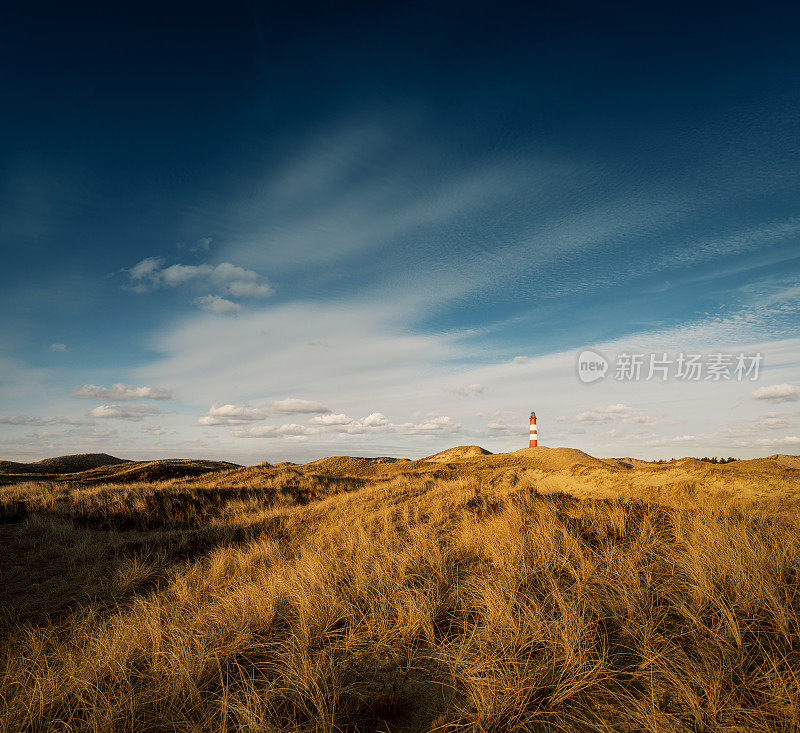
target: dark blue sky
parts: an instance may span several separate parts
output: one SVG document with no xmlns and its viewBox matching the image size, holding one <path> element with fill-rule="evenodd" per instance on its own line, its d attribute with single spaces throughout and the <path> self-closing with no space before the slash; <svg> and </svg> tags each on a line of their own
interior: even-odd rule
<svg viewBox="0 0 800 733">
<path fill-rule="evenodd" d="M 0 161 L 0 238 L 5 274 L 0 300 L 0 431 L 10 456 L 101 447 L 129 453 L 220 453 L 246 461 L 267 452 L 304 457 L 330 452 L 423 451 L 435 443 L 496 441 L 490 448 L 515 447 L 515 432 L 488 426 L 545 399 L 536 388 L 546 359 L 587 346 L 638 342 L 708 350 L 775 343 L 774 383 L 797 383 L 797 356 L 785 344 L 798 337 L 797 292 L 800 269 L 800 111 L 798 12 L 786 4 L 727 7 L 428 3 L 305 6 L 234 2 L 225 5 L 23 6 L 6 10 L 0 28 Z M 553 396 L 552 420 L 614 400 L 679 421 L 657 394 L 584 393 L 573 408 L 557 398 L 575 379 L 568 374 Z M 677 426 L 655 436 L 601 422 L 612 437 L 589 433 L 585 444 L 597 451 L 674 451 Z M 80 385 L 145 384 L 173 394 L 155 403 L 117 390 L 76 395 Z M 763 403 L 752 403 L 753 419 L 783 419 L 773 446 L 791 445 L 798 433 L 791 415 L 759 417 Z M 324 404 L 330 413 L 271 411 L 264 405 L 289 398 Z M 315 431 L 305 419 L 314 414 L 348 415 L 350 430 Z M 258 411 L 248 418 L 197 421 L 213 404 Z M 724 438 L 717 423 L 690 428 L 705 451 Z M 529 360 L 512 392 L 501 368 L 517 355 Z M 364 426 L 361 415 L 384 414 L 388 424 Z M 551 431 L 554 441 L 582 434 Z M 754 437 L 743 450 L 762 450 Z"/>
</svg>

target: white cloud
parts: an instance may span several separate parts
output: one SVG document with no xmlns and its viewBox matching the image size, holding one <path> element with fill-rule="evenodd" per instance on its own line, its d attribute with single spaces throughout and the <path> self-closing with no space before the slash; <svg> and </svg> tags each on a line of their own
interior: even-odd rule
<svg viewBox="0 0 800 733">
<path fill-rule="evenodd" d="M 627 424 L 653 425 L 657 421 L 641 410 L 619 403 L 606 406 L 607 407 L 596 407 L 589 411 L 582 412 L 574 416 L 574 420 L 578 422 L 593 423 L 598 423 L 621 422 Z"/>
<path fill-rule="evenodd" d="M 149 433 L 155 436 L 159 436 L 163 434 L 164 430 L 160 426 L 154 425 L 142 425 L 141 428 L 142 431 Z"/>
<path fill-rule="evenodd" d="M 800 437 L 794 436 L 785 436 L 785 437 L 773 439 L 769 438 L 761 439 L 756 441 L 757 444 L 763 446 L 796 446 L 800 445 Z"/>
<path fill-rule="evenodd" d="M 317 433 L 318 431 L 299 424 L 292 423 L 279 426 L 254 426 L 247 428 L 236 428 L 231 430 L 231 434 L 236 437 L 253 438 L 278 437 L 303 437 Z"/>
<path fill-rule="evenodd" d="M 310 419 L 308 426 L 294 423 L 277 426 L 273 425 L 257 426 L 246 428 L 234 428 L 230 434 L 236 437 L 262 437 L 275 438 L 289 436 L 322 436 L 326 435 L 349 436 L 360 436 L 372 433 L 377 434 L 424 435 L 456 433 L 462 428 L 448 416 L 432 415 L 419 422 L 392 423 L 384 414 L 375 412 L 363 418 L 351 418 L 344 414 L 316 416 Z"/>
<path fill-rule="evenodd" d="M 54 417 L 44 419 L 39 417 L 35 417 L 24 415 L 4 416 L 0 415 L 0 424 L 11 425 L 42 425 L 47 424 L 54 425 L 81 426 L 92 425 L 93 421 L 80 418 Z"/>
<path fill-rule="evenodd" d="M 780 403 L 800 400 L 800 386 L 785 384 L 777 384 L 756 389 L 751 395 L 754 399 L 763 400 L 775 403 Z"/>
<path fill-rule="evenodd" d="M 233 297 L 256 298 L 265 298 L 274 294 L 274 290 L 261 274 L 226 262 L 215 265 L 205 263 L 197 265 L 174 264 L 163 268 L 163 259 L 150 257 L 143 260 L 127 270 L 128 276 L 134 290 L 141 292 L 157 287 L 174 288 L 190 284 L 209 289 L 213 288 Z M 214 294 L 197 299 L 198 304 L 204 309 L 219 313 L 230 313 L 234 304 Z"/>
<path fill-rule="evenodd" d="M 58 352 L 67 352 L 68 350 L 67 346 L 62 343 L 52 343 L 49 347 L 51 351 Z"/>
<path fill-rule="evenodd" d="M 234 302 L 221 297 L 209 294 L 209 295 L 198 297 L 195 301 L 199 308 L 205 311 L 219 315 L 232 315 L 238 313 L 242 310 L 242 306 Z"/>
<path fill-rule="evenodd" d="M 332 414 L 320 415 L 310 418 L 309 423 L 313 425 L 348 425 L 354 420 L 345 414 Z"/>
<path fill-rule="evenodd" d="M 71 426 L 89 426 L 94 424 L 92 420 L 88 420 L 81 418 L 72 418 L 61 416 L 63 417 L 54 417 L 47 420 L 48 423 L 53 424 L 57 424 Z"/>
<path fill-rule="evenodd" d="M 218 397 L 220 384 L 226 385 L 229 403 L 258 405 L 270 418 L 269 405 L 251 402 L 268 389 L 275 394 L 296 394 L 297 384 L 313 387 L 313 394 L 334 407 L 334 415 L 370 415 L 378 406 L 394 425 L 408 424 L 403 430 L 367 428 L 338 418 L 339 427 L 308 423 L 307 428 L 325 428 L 309 435 L 305 450 L 276 449 L 275 459 L 303 460 L 349 450 L 380 455 L 422 455 L 420 435 L 435 435 L 443 449 L 454 443 L 455 432 L 444 428 L 414 435 L 425 420 L 412 414 L 422 407 L 450 417 L 453 423 L 463 425 L 459 440 L 478 443 L 495 452 L 527 446 L 527 417 L 536 408 L 542 444 L 554 446 L 558 440 L 600 456 L 607 448 L 590 421 L 566 422 L 562 439 L 553 432 L 556 416 L 597 412 L 590 407 L 623 405 L 637 411 L 614 415 L 607 427 L 653 424 L 664 439 L 683 434 L 698 436 L 691 453 L 728 452 L 735 439 L 716 436 L 721 423 L 730 423 L 730 405 L 749 396 L 755 386 L 752 382 L 696 383 L 683 381 L 623 383 L 609 378 L 589 387 L 577 383 L 574 351 L 536 356 L 524 368 L 510 361 L 487 364 L 473 334 L 457 332 L 419 334 L 404 327 L 418 313 L 404 300 L 394 301 L 378 296 L 373 299 L 342 300 L 321 305 L 307 302 L 284 303 L 246 313 L 225 323 L 202 314 L 173 323 L 149 346 L 162 357 L 136 373 L 139 380 L 184 392 L 210 405 Z M 764 353 L 770 364 L 794 364 L 800 351 L 800 339 L 768 342 L 731 340 L 728 324 L 712 322 L 701 327 L 639 333 L 625 341 L 585 345 L 609 353 L 642 349 L 646 353 L 663 350 L 662 337 L 684 351 L 713 344 L 714 351 Z M 651 438 L 630 433 L 617 450 L 635 455 Z M 486 389 L 467 400 L 447 391 L 449 386 L 484 383 Z M 735 418 L 752 424 L 759 415 L 758 401 L 746 400 Z M 243 448 L 225 432 L 215 444 L 233 458 Z M 776 368 L 770 373 L 775 382 L 792 382 L 791 366 Z M 567 432 L 569 424 L 589 428 L 584 438 Z M 508 422 L 503 426 L 493 413 L 499 410 L 509 411 Z M 336 344 L 323 353 L 309 342 Z M 248 461 L 259 456 L 248 452 Z"/>
<path fill-rule="evenodd" d="M 158 414 L 162 411 L 148 405 L 131 404 L 122 406 L 110 404 L 112 405 L 101 405 L 94 408 L 88 413 L 89 417 L 108 419 L 120 419 L 134 421 L 139 421 L 145 416 Z"/>
<path fill-rule="evenodd" d="M 250 422 L 264 420 L 270 415 L 311 414 L 330 413 L 331 409 L 319 402 L 296 398 L 287 398 L 269 403 L 266 409 L 245 407 L 228 404 L 219 406 L 213 405 L 207 414 L 198 419 L 198 424 L 208 426 L 242 424 Z M 347 417 L 343 415 L 338 416 L 349 421 Z"/>
<path fill-rule="evenodd" d="M 527 430 L 527 423 L 521 420 L 497 418 L 489 421 L 486 425 L 486 434 L 493 437 L 500 437 L 520 435 Z"/>
<path fill-rule="evenodd" d="M 263 298 L 268 297 L 274 294 L 274 290 L 268 285 L 264 283 L 251 282 L 247 281 L 233 281 L 228 286 L 228 292 L 235 297 L 258 298 Z"/>
<path fill-rule="evenodd" d="M 448 388 L 448 391 L 456 395 L 465 397 L 482 393 L 485 389 L 485 385 L 479 383 L 469 384 L 469 385 L 453 387 Z"/>
<path fill-rule="evenodd" d="M 42 424 L 42 420 L 39 418 L 22 415 L 15 415 L 13 416 L 0 416 L 0 424 L 11 425 L 37 425 Z"/>
<path fill-rule="evenodd" d="M 367 416 L 359 422 L 365 427 L 381 427 L 391 425 L 387 417 L 381 413 L 372 413 Z M 449 418 L 442 418 L 446 421 L 449 421 Z"/>
<path fill-rule="evenodd" d="M 229 425 L 244 424 L 255 421 L 260 421 L 265 419 L 266 415 L 264 411 L 254 408 L 250 408 L 242 406 L 236 406 L 232 404 L 226 404 L 218 407 L 213 404 L 207 414 L 198 418 L 198 425 L 212 426 L 219 425 Z"/>
<path fill-rule="evenodd" d="M 648 437 L 644 439 L 644 445 L 650 447 L 673 446 L 679 446 L 687 444 L 694 443 L 708 438 L 708 436 L 699 436 L 691 434 L 667 437 L 662 436 L 652 437 Z"/>
<path fill-rule="evenodd" d="M 512 359 L 512 363 L 519 364 L 525 364 L 530 362 L 530 358 L 526 356 L 516 356 Z"/>
<path fill-rule="evenodd" d="M 116 383 L 109 388 L 97 385 L 85 384 L 72 390 L 75 396 L 86 398 L 119 401 L 126 401 L 138 399 L 168 400 L 172 398 L 171 392 L 165 389 L 145 386 L 138 387 L 122 383 Z"/>
<path fill-rule="evenodd" d="M 274 413 L 283 414 L 303 414 L 326 413 L 331 412 L 330 408 L 319 402 L 295 398 L 288 398 L 280 400 L 274 401 L 269 404 L 269 410 Z"/>
<path fill-rule="evenodd" d="M 783 416 L 776 413 L 768 413 L 754 422 L 753 427 L 757 430 L 782 430 L 787 428 L 790 426 L 790 422 Z"/>
<path fill-rule="evenodd" d="M 129 277 L 134 280 L 145 280 L 157 273 L 163 261 L 161 258 L 151 257 L 142 260 L 128 270 Z"/>
</svg>

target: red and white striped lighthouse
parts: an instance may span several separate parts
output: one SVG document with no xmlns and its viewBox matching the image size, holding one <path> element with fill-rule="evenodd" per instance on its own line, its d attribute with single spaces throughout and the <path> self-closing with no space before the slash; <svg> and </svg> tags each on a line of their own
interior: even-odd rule
<svg viewBox="0 0 800 733">
<path fill-rule="evenodd" d="M 532 411 L 530 417 L 530 440 L 529 447 L 537 447 L 538 444 L 537 439 L 537 428 L 535 412 Z"/>
</svg>

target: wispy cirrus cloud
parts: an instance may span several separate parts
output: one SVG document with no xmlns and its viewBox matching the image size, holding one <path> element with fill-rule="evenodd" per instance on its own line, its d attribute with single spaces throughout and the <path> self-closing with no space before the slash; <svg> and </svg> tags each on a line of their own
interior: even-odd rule
<svg viewBox="0 0 800 733">
<path fill-rule="evenodd" d="M 24 415 L 10 415 L 6 416 L 0 415 L 0 424 L 7 425 L 39 425 L 43 423 L 43 419 Z"/>
<path fill-rule="evenodd" d="M 297 414 L 322 414 L 331 412 L 330 408 L 319 402 L 296 398 L 287 398 L 280 400 L 272 401 L 263 408 L 244 406 L 239 406 L 232 404 L 212 405 L 207 414 L 199 417 L 197 423 L 204 426 L 235 425 L 266 420 L 269 416 Z"/>
<path fill-rule="evenodd" d="M 758 388 L 751 395 L 754 399 L 767 401 L 774 403 L 780 403 L 800 401 L 800 386 L 787 384 L 777 384 Z"/>
<path fill-rule="evenodd" d="M 791 425 L 790 421 L 786 417 L 786 416 L 775 413 L 769 413 L 756 420 L 753 424 L 753 432 L 757 432 L 763 430 L 781 430 L 789 428 Z"/>
<path fill-rule="evenodd" d="M 6 416 L 0 415 L 0 424 L 9 425 L 43 425 L 48 424 L 55 425 L 78 426 L 92 425 L 93 421 L 80 418 L 73 418 L 62 416 L 44 418 L 26 415 L 20 415 Z"/>
<path fill-rule="evenodd" d="M 656 419 L 647 414 L 642 410 L 620 403 L 602 407 L 598 406 L 588 411 L 581 412 L 575 415 L 573 419 L 575 422 L 586 423 L 603 423 L 618 422 L 626 424 L 652 425 L 656 423 Z"/>
<path fill-rule="evenodd" d="M 306 414 L 327 413 L 331 412 L 330 408 L 319 402 L 309 400 L 294 398 L 287 398 L 270 402 L 268 407 L 271 412 L 279 414 Z"/>
<path fill-rule="evenodd" d="M 206 252 L 210 251 L 213 238 L 209 236 L 210 237 L 202 237 L 191 243 L 178 243 L 176 248 L 187 250 L 191 252 Z"/>
<path fill-rule="evenodd" d="M 466 397 L 482 393 L 486 388 L 484 384 L 479 383 L 467 384 L 469 385 L 456 386 L 447 388 L 447 391 L 455 395 Z"/>
</svg>

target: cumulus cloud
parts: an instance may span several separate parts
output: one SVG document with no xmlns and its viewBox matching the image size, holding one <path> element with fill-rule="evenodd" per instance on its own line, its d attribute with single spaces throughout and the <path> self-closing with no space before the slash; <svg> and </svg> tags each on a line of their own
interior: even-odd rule
<svg viewBox="0 0 800 733">
<path fill-rule="evenodd" d="M 67 352 L 68 350 L 67 346 L 62 343 L 52 343 L 49 347 L 51 351 L 58 352 Z"/>
<path fill-rule="evenodd" d="M 344 414 L 319 416 L 311 419 L 309 423 L 320 426 L 317 432 L 356 434 L 360 434 L 371 431 L 387 431 L 399 427 L 392 424 L 384 414 L 375 412 L 370 414 L 363 418 L 351 418 Z"/>
<path fill-rule="evenodd" d="M 267 416 L 265 412 L 259 409 L 242 406 L 236 406 L 232 404 L 226 404 L 220 406 L 212 405 L 208 413 L 198 418 L 198 425 L 212 426 L 219 425 L 233 425 L 250 423 L 251 422 L 264 420 Z"/>
<path fill-rule="evenodd" d="M 352 422 L 352 418 L 351 418 L 345 414 L 332 414 L 319 415 L 309 420 L 309 423 L 315 425 L 347 425 Z"/>
<path fill-rule="evenodd" d="M 754 399 L 763 400 L 775 403 L 781 403 L 800 400 L 800 386 L 787 384 L 777 384 L 756 389 L 751 395 Z"/>
<path fill-rule="evenodd" d="M 359 421 L 353 421 L 365 427 L 370 428 L 390 426 L 390 423 L 387 417 L 381 413 L 372 413 Z M 444 419 L 449 420 L 449 417 Z"/>
<path fill-rule="evenodd" d="M 72 392 L 75 396 L 86 398 L 119 401 L 126 401 L 138 399 L 168 400 L 172 398 L 171 392 L 165 389 L 145 386 L 138 387 L 122 383 L 115 383 L 110 388 L 91 384 L 85 384 L 75 388 Z"/>
<path fill-rule="evenodd" d="M 440 435 L 457 432 L 462 427 L 447 416 L 429 415 L 420 422 L 392 423 L 384 414 L 375 412 L 361 418 L 352 418 L 344 414 L 329 414 L 316 416 L 310 419 L 307 425 L 291 423 L 278 426 L 274 425 L 253 426 L 246 428 L 236 428 L 230 431 L 233 436 L 251 438 L 255 437 L 268 438 L 321 436 L 328 435 L 346 436 L 351 435 L 363 435 L 371 433 L 388 433 L 410 435 Z"/>
<path fill-rule="evenodd" d="M 448 388 L 448 391 L 453 394 L 460 396 L 469 396 L 481 393 L 485 390 L 485 384 L 475 383 L 467 385 Z"/>
<path fill-rule="evenodd" d="M 120 419 L 134 421 L 138 421 L 146 416 L 160 413 L 161 411 L 149 405 L 141 405 L 137 404 L 121 405 L 110 404 L 97 406 L 88 413 L 89 417 L 108 419 Z"/>
<path fill-rule="evenodd" d="M 226 262 L 215 265 L 204 263 L 197 265 L 176 264 L 165 267 L 162 259 L 150 257 L 143 260 L 127 270 L 132 289 L 141 292 L 160 287 L 167 288 L 175 288 L 190 284 L 215 289 L 233 297 L 254 298 L 265 298 L 274 294 L 274 290 L 264 277 L 258 273 Z M 208 301 L 204 301 L 198 304 L 208 310 Z"/>
<path fill-rule="evenodd" d="M 633 408 L 623 404 L 619 403 L 602 407 L 596 407 L 592 410 L 579 413 L 573 419 L 578 422 L 591 423 L 601 423 L 618 422 L 629 424 L 654 425 L 656 421 L 641 410 Z"/>
<path fill-rule="evenodd" d="M 269 411 L 280 414 L 301 414 L 330 413 L 331 409 L 319 402 L 295 398 L 288 398 L 280 400 L 274 401 L 269 404 Z"/>
<path fill-rule="evenodd" d="M 366 432 L 387 432 L 407 435 L 446 434 L 458 432 L 461 428 L 460 424 L 456 423 L 448 416 L 431 414 L 419 422 L 392 423 L 381 413 L 373 413 L 364 418 L 355 420 L 349 425 L 345 427 L 345 432 L 355 434 Z"/>
<path fill-rule="evenodd" d="M 238 313 L 242 310 L 242 306 L 230 300 L 217 296 L 209 294 L 195 299 L 195 303 L 202 310 L 219 315 L 232 315 Z"/>
</svg>

